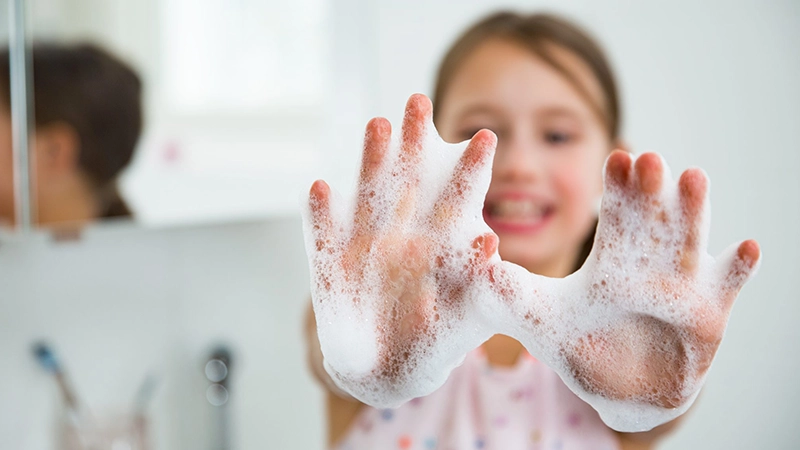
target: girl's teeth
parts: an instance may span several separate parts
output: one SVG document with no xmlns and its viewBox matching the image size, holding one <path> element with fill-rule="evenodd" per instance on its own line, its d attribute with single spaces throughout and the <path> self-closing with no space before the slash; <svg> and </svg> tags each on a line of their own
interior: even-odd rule
<svg viewBox="0 0 800 450">
<path fill-rule="evenodd" d="M 504 200 L 496 203 L 492 209 L 495 216 L 512 219 L 537 219 L 541 217 L 543 212 L 542 208 L 529 201 Z"/>
</svg>

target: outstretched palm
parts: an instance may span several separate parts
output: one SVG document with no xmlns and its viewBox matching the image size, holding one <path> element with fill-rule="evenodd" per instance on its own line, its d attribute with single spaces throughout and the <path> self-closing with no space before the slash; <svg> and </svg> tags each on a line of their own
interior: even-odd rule
<svg viewBox="0 0 800 450">
<path fill-rule="evenodd" d="M 338 223 L 331 211 L 329 187 L 320 180 L 312 186 L 310 197 L 310 220 L 315 250 L 311 265 L 312 275 L 316 282 L 312 294 L 318 318 L 320 338 L 328 370 L 336 382 L 363 401 L 384 404 L 400 403 L 408 398 L 393 400 L 391 391 L 419 383 L 419 379 L 441 379 L 459 362 L 465 352 L 479 344 L 489 336 L 481 332 L 471 339 L 460 336 L 470 290 L 470 275 L 486 269 L 497 248 L 497 238 L 492 232 L 478 233 L 465 241 L 459 241 L 453 231 L 464 228 L 465 210 L 472 203 L 481 202 L 483 193 L 474 183 L 476 171 L 485 170 L 490 164 L 495 144 L 495 136 L 489 131 L 480 132 L 472 139 L 457 164 L 449 182 L 428 211 L 423 210 L 421 197 L 428 186 L 422 186 L 423 154 L 426 134 L 432 127 L 430 102 L 423 96 L 413 96 L 408 102 L 398 154 L 390 154 L 391 125 L 384 119 L 374 119 L 368 125 L 354 217 Z M 363 358 L 364 343 L 347 348 L 341 346 L 350 339 L 325 339 L 348 322 L 353 325 L 370 327 L 376 342 L 373 364 L 356 368 L 327 364 L 332 359 Z M 428 363 L 444 358 L 444 367 Z"/>
<path fill-rule="evenodd" d="M 701 169 L 690 169 L 682 174 L 676 186 L 669 176 L 659 156 L 652 153 L 641 155 L 634 163 L 626 152 L 614 152 L 607 160 L 603 204 L 592 254 L 578 273 L 564 282 L 584 283 L 583 294 L 577 301 L 589 305 L 597 317 L 613 318 L 608 324 L 599 319 L 576 340 L 563 342 L 562 350 L 575 381 L 586 391 L 613 400 L 622 400 L 669 409 L 684 407 L 697 394 L 722 338 L 733 302 L 744 283 L 755 268 L 759 258 L 759 249 L 755 241 L 746 241 L 732 248 L 716 260 L 706 253 L 708 225 L 707 180 Z"/>
</svg>

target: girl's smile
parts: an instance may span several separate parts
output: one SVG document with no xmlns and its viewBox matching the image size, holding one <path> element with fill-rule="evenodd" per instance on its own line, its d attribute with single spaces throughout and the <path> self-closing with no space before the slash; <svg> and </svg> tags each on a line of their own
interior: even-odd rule
<svg viewBox="0 0 800 450">
<path fill-rule="evenodd" d="M 533 234 L 537 233 L 549 225 L 556 210 L 554 202 L 537 195 L 517 190 L 510 190 L 502 192 L 496 192 L 486 198 L 483 213 L 484 220 L 496 233 L 525 234 Z"/>
</svg>

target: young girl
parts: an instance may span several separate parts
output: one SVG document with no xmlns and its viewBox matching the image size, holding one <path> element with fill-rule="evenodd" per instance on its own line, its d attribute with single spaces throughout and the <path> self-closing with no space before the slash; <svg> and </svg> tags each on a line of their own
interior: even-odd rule
<svg viewBox="0 0 800 450">
<path fill-rule="evenodd" d="M 479 254 L 491 255 L 498 244 L 501 259 L 518 264 L 533 273 L 562 279 L 582 266 L 592 246 L 602 190 L 602 168 L 613 149 L 625 148 L 619 137 L 620 112 L 615 82 L 607 60 L 597 44 L 575 25 L 553 16 L 498 13 L 474 25 L 453 46 L 442 61 L 436 84 L 432 112 L 438 133 L 449 143 L 473 139 L 465 154 L 481 158 L 481 148 L 494 145 L 493 131 L 497 139 L 491 180 L 482 215 L 494 233 L 478 237 L 473 243 Z M 453 371 L 445 384 L 431 395 L 405 403 L 397 409 L 379 410 L 357 402 L 335 385 L 323 367 L 313 311 L 308 310 L 309 360 L 314 374 L 328 390 L 329 445 L 342 449 L 481 449 L 618 449 L 646 448 L 674 427 L 676 420 L 644 433 L 617 433 L 606 426 L 591 407 L 572 393 L 552 370 L 529 355 L 520 342 L 505 335 L 494 335 Z M 660 161 L 654 154 L 640 156 L 633 169 L 628 155 L 618 152 L 608 160 L 609 173 L 620 183 L 634 169 L 642 192 L 659 188 L 661 173 Z M 594 376 L 584 378 L 583 387 L 624 399 L 636 380 L 575 359 L 574 374 L 588 372 L 614 374 L 613 379 Z M 368 125 L 361 184 L 366 186 L 381 163 L 390 126 L 377 118 Z M 403 140 L 414 133 L 432 111 L 424 96 L 411 97 L 403 127 Z M 341 263 L 357 272 L 360 266 L 361 230 L 370 227 L 359 218 L 369 216 L 369 204 L 361 194 L 357 208 L 351 260 Z M 679 183 L 691 211 L 692 200 L 704 198 L 704 178 L 688 170 Z M 399 338 L 424 331 L 410 313 L 398 315 L 400 324 L 386 326 Z M 412 292 L 415 276 L 429 268 L 405 262 L 396 263 L 411 275 L 393 280 Z M 319 181 L 311 190 L 312 211 L 327 209 L 328 187 Z M 759 256 L 756 244 L 750 240 L 739 247 L 738 257 L 752 267 Z M 671 375 L 680 371 L 669 358 L 653 361 L 651 366 Z M 394 255 L 412 261 L 423 244 L 413 243 L 413 251 Z M 401 365 L 402 352 L 384 361 L 386 368 Z M 655 400 L 662 407 L 675 407 L 677 400 L 667 397 Z M 390 369 L 380 374 L 388 377 L 397 376 Z"/>
<path fill-rule="evenodd" d="M 35 184 L 32 196 L 36 206 L 35 214 L 38 225 L 79 224 L 102 218 L 130 216 L 130 212 L 116 190 L 116 178 L 130 161 L 141 131 L 142 123 L 141 100 L 141 80 L 130 67 L 102 49 L 92 45 L 34 44 L 32 51 L 32 88 L 35 125 L 31 166 Z M 0 224 L 15 224 L 8 48 L 0 51 Z"/>
</svg>

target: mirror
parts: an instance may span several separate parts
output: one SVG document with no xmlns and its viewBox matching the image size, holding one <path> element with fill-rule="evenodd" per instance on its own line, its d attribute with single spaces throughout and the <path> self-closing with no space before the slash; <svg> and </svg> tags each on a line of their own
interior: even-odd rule
<svg viewBox="0 0 800 450">
<path fill-rule="evenodd" d="M 122 198 L 137 222 L 148 227 L 263 218 L 299 211 L 299 197 L 326 162 L 320 145 L 327 126 L 328 92 L 331 81 L 329 38 L 330 10 L 327 0 L 289 2 L 245 0 L 234 2 L 174 0 L 116 1 L 86 0 L 39 0 L 27 2 L 29 37 L 33 41 L 31 87 L 33 204 L 34 222 L 45 224 L 125 217 Z M 74 92 L 72 99 L 54 92 Z M 87 197 L 71 206 L 64 203 Z M 52 195 L 57 187 L 61 197 Z"/>
</svg>

